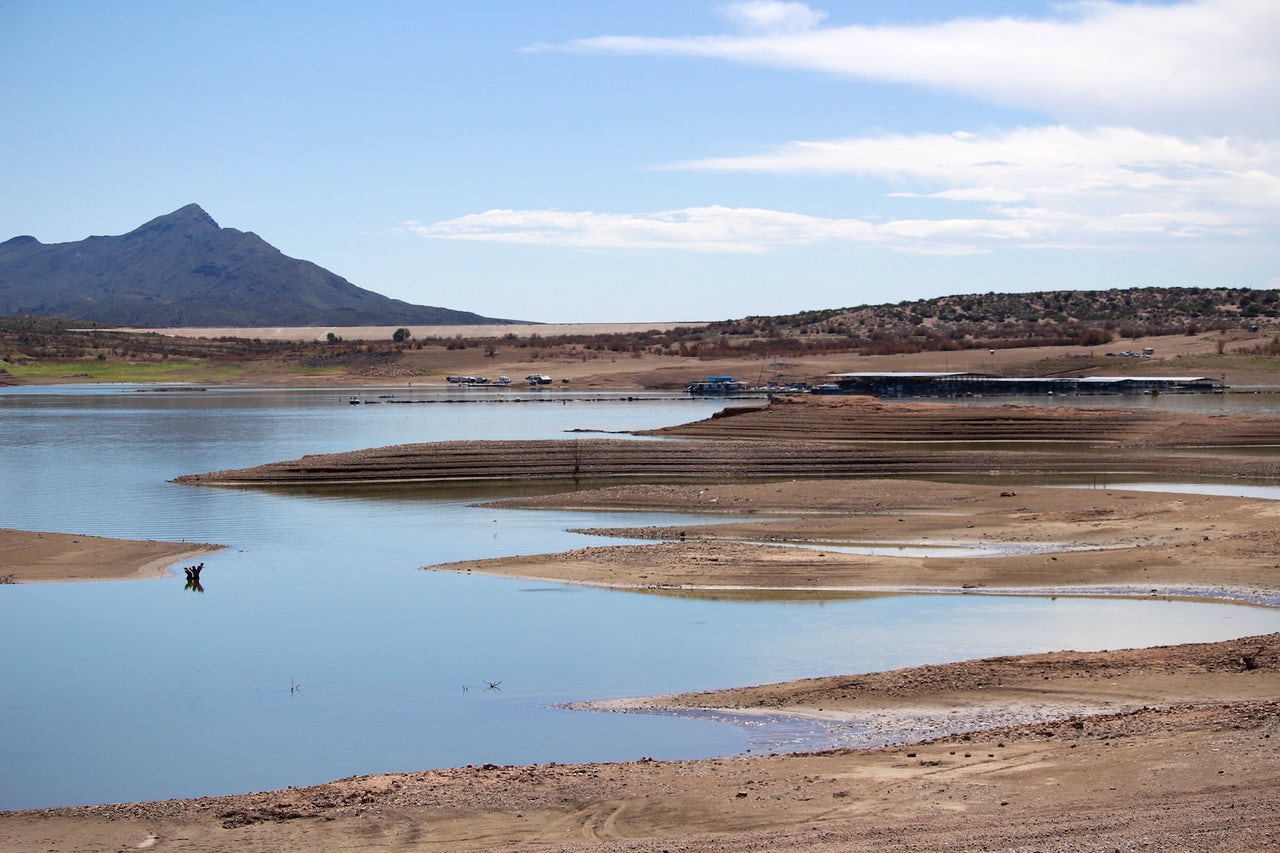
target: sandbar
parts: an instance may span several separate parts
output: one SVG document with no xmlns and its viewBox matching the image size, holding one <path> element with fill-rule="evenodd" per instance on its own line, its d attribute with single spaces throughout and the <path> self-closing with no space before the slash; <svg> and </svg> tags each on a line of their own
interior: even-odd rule
<svg viewBox="0 0 1280 853">
<path fill-rule="evenodd" d="M 7 583 L 125 580 L 166 577 L 172 565 L 221 550 L 221 546 L 202 543 L 171 542 L 152 540 L 131 540 L 93 536 L 0 528 L 0 579 Z"/>
<path fill-rule="evenodd" d="M 853 592 L 915 591 L 986 592 L 1009 591 L 1217 598 L 1280 605 L 1280 502 L 1255 498 L 1100 488 L 1069 488 L 917 481 L 835 479 L 717 485 L 680 484 L 619 486 L 492 502 L 492 507 L 615 510 L 682 510 L 705 515 L 706 523 L 585 530 L 601 536 L 653 539 L 653 544 L 603 545 L 550 554 L 455 562 L 425 567 L 435 571 L 472 572 L 657 592 L 843 595 Z"/>
</svg>

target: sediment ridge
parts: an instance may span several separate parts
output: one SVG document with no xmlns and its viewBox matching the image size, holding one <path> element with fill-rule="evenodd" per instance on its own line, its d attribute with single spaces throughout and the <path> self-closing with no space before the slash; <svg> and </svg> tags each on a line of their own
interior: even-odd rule
<svg viewBox="0 0 1280 853">
<path fill-rule="evenodd" d="M 615 479 L 739 480 L 782 477 L 1020 474 L 1067 475 L 1182 475 L 1235 478 L 1280 478 L 1279 455 L 1194 456 L 1184 451 L 1198 447 L 1254 449 L 1280 446 L 1280 417 L 1218 418 L 1132 409 L 1042 408 L 1023 406 L 965 406 L 931 403 L 885 403 L 869 398 L 778 397 L 766 407 L 729 408 L 714 418 L 641 434 L 665 438 L 660 441 L 625 438 L 429 442 L 315 455 L 252 467 L 180 476 L 174 482 L 192 485 L 275 485 L 469 481 Z"/>
<path fill-rule="evenodd" d="M 1280 458 L 1196 457 L 1151 452 L 1145 454 L 1069 451 L 966 450 L 894 449 L 855 447 L 828 441 L 788 441 L 784 444 L 747 440 L 678 440 L 658 442 L 624 439 L 464 441 L 409 444 L 339 453 L 314 455 L 252 467 L 180 476 L 174 482 L 190 485 L 263 486 L 416 482 L 617 479 L 735 480 L 816 476 L 989 475 L 1184 475 L 1232 478 L 1280 478 Z"/>
<path fill-rule="evenodd" d="M 889 402 L 868 396 L 780 395 L 765 406 L 731 406 L 711 418 L 638 433 L 653 436 L 702 437 L 768 440 L 786 439 L 869 442 L 1079 442 L 1098 447 L 1235 447 L 1280 445 L 1280 417 L 1264 415 L 1227 417 L 1131 407 L 1089 407 L 1054 405 L 974 405 L 938 402 Z"/>
</svg>

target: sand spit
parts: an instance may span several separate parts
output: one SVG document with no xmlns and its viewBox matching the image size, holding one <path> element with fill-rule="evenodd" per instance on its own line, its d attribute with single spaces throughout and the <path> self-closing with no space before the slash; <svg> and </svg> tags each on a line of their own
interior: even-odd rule
<svg viewBox="0 0 1280 853">
<path fill-rule="evenodd" d="M 722 416 L 651 433 L 666 436 L 699 436 L 659 442 L 612 438 L 578 438 L 562 440 L 422 443 L 316 455 L 249 468 L 181 476 L 175 482 L 196 485 L 268 485 L 509 480 L 653 479 L 724 480 L 811 476 L 992 475 L 1169 475 L 1280 479 L 1280 457 L 1264 449 L 1280 445 L 1280 417 L 1218 418 L 1130 409 L 1041 408 L 1026 406 L 962 406 L 922 403 L 883 403 L 866 398 L 803 397 L 778 397 L 766 407 L 728 408 Z M 1186 448 L 1234 448 L 1243 452 L 1228 456 L 1189 455 Z"/>
<path fill-rule="evenodd" d="M 621 486 L 491 502 L 494 507 L 614 510 L 667 510 L 706 513 L 708 522 L 669 526 L 590 529 L 591 534 L 656 540 L 651 544 L 599 545 L 559 553 L 457 562 L 428 567 L 434 570 L 494 574 L 666 593 L 680 592 L 710 596 L 753 590 L 761 597 L 806 593 L 809 598 L 898 591 L 1118 594 L 1221 598 L 1261 603 L 1280 602 L 1280 502 L 1262 499 L 1122 490 L 1000 486 L 896 480 L 813 480 L 727 485 L 647 485 Z M 1006 556 L 938 556 L 966 545 L 1005 552 Z M 898 556 L 896 547 L 946 545 L 925 555 Z M 854 545 L 881 546 L 868 554 L 840 549 Z"/>
<path fill-rule="evenodd" d="M 221 546 L 199 543 L 181 543 L 150 540 L 127 540 L 81 535 L 7 529 L 0 529 L 0 579 L 12 583 L 135 579 L 166 577 L 172 565 L 221 550 Z"/>
<path fill-rule="evenodd" d="M 186 485 L 275 486 L 335 484 L 537 480 L 573 482 L 586 479 L 677 480 L 715 481 L 810 476 L 934 476 L 957 475 L 1010 476 L 1028 474 L 1107 478 L 1113 476 L 1176 476 L 1238 478 L 1280 477 L 1280 457 L 1265 459 L 1138 454 L 1059 452 L 855 448 L 832 442 L 788 442 L 784 449 L 771 442 L 734 440 L 649 442 L 623 439 L 585 439 L 528 441 L 442 442 L 403 445 L 332 454 L 320 454 L 248 468 L 187 475 L 174 479 Z"/>
</svg>

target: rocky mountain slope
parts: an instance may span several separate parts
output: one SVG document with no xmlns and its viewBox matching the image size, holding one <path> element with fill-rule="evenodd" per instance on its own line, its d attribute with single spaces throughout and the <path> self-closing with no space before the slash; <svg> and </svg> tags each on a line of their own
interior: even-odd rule
<svg viewBox="0 0 1280 853">
<path fill-rule="evenodd" d="M 93 236 L 76 242 L 45 244 L 30 236 L 19 236 L 0 244 L 0 316 L 37 315 L 71 317 L 110 325 L 156 327 L 199 326 L 329 326 L 490 323 L 503 321 L 445 308 L 414 305 L 363 289 L 311 262 L 287 257 L 256 234 L 221 227 L 197 204 L 191 204 L 120 236 Z"/>
</svg>

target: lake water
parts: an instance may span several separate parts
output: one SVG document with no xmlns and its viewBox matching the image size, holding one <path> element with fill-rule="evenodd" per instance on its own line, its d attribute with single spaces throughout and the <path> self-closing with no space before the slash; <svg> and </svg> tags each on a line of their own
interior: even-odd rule
<svg viewBox="0 0 1280 853">
<path fill-rule="evenodd" d="M 186 591 L 181 574 L 159 581 L 0 585 L 0 809 L 222 794 L 316 783 L 355 774 L 449 766 L 729 755 L 776 742 L 756 731 L 706 719 L 564 711 L 563 702 L 711 688 L 999 654 L 1212 640 L 1280 630 L 1280 610 L 1175 601 L 900 595 L 821 602 L 709 601 L 418 570 L 424 564 L 607 544 L 566 532 L 569 527 L 685 523 L 681 515 L 502 511 L 468 505 L 495 492 L 472 488 L 276 491 L 184 487 L 167 482 L 178 475 L 379 445 L 451 439 L 569 438 L 568 430 L 640 430 L 707 417 L 724 402 L 649 395 L 389 390 L 388 394 L 437 402 L 348 406 L 350 392 L 258 390 L 142 393 L 129 386 L 0 389 L 0 526 L 98 535 L 221 543 L 228 550 L 205 558 L 204 593 Z"/>
</svg>

